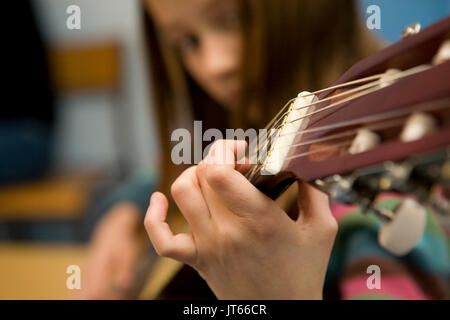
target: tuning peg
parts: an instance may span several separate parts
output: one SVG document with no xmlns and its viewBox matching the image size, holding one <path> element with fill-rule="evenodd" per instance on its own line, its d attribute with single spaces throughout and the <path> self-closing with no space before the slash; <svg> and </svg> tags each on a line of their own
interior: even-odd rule
<svg viewBox="0 0 450 320">
<path fill-rule="evenodd" d="M 367 176 L 369 175 L 360 176 L 358 172 L 347 176 L 338 175 L 338 174 L 322 179 L 315 180 L 314 185 L 319 189 L 328 194 L 332 198 L 342 203 L 359 205 L 364 213 L 371 205 L 378 193 L 376 185 L 377 184 L 377 180 L 375 176 Z"/>
<path fill-rule="evenodd" d="M 392 77 L 394 76 L 401 72 L 401 70 L 393 68 L 387 70 L 381 75 L 380 80 L 379 78 L 380 83 L 379 87 L 382 88 L 392 85 L 396 80 L 396 79 Z"/>
<path fill-rule="evenodd" d="M 412 166 L 406 162 L 404 163 L 396 163 L 388 161 L 383 164 L 384 172 L 379 180 L 379 188 L 380 192 L 383 192 L 393 190 L 399 192 L 406 192 L 405 187 L 407 186 L 410 175 L 412 170 Z"/>
<path fill-rule="evenodd" d="M 360 206 L 365 208 L 370 205 L 372 199 L 365 197 L 358 193 L 354 186 L 355 181 L 358 176 L 351 174 L 353 175 L 344 176 L 336 174 L 336 175 L 331 176 L 324 179 L 315 179 L 314 185 L 319 189 L 326 193 L 332 198 L 342 203 L 351 204 L 356 204 Z"/>
<path fill-rule="evenodd" d="M 401 34 L 401 38 L 404 39 L 412 35 L 414 35 L 420 32 L 421 28 L 421 24 L 416 22 L 414 22 L 403 29 Z"/>
<path fill-rule="evenodd" d="M 370 130 L 366 129 L 362 128 L 364 129 L 359 129 L 349 149 L 349 153 L 351 154 L 355 154 L 367 151 L 379 145 L 381 139 L 380 139 L 379 135 L 374 132 Z"/>
<path fill-rule="evenodd" d="M 378 215 L 387 216 L 390 221 L 386 222 L 380 229 L 378 233 L 378 241 L 381 246 L 392 253 L 399 256 L 404 255 L 411 251 L 422 236 L 425 229 L 427 217 L 425 208 L 417 202 L 411 199 L 405 199 L 391 212 L 380 209 L 376 209 Z"/>
<path fill-rule="evenodd" d="M 433 116 L 422 112 L 416 112 L 408 118 L 400 135 L 400 139 L 404 142 L 408 142 L 420 139 L 425 136 L 435 131 L 438 127 L 437 122 Z"/>
<path fill-rule="evenodd" d="M 442 43 L 438 52 L 434 57 L 432 63 L 433 61 L 433 65 L 436 65 L 444 62 L 448 60 L 450 60 L 450 40 L 447 40 Z"/>
</svg>

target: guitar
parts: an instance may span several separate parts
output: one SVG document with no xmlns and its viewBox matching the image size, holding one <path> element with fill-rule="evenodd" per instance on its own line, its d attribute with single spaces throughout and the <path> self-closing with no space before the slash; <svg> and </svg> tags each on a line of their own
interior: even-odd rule
<svg viewBox="0 0 450 320">
<path fill-rule="evenodd" d="M 364 213 L 376 215 L 384 224 L 379 231 L 378 238 L 380 245 L 393 254 L 404 255 L 413 248 L 423 233 L 426 222 L 425 206 L 430 206 L 445 217 L 450 214 L 450 112 L 450 16 L 415 34 L 408 34 L 404 39 L 357 63 L 328 88 L 315 92 L 303 92 L 289 102 L 285 106 L 266 128 L 270 134 L 252 146 L 257 161 L 252 166 L 246 176 L 248 180 L 269 197 L 276 200 L 296 180 L 306 181 L 340 202 L 359 205 Z M 162 281 L 158 298 L 187 297 L 187 289 L 198 289 L 207 285 L 198 281 L 191 282 L 188 277 L 195 277 L 195 271 L 186 266 L 175 268 L 172 274 L 166 275 L 167 281 Z M 378 205 L 376 197 L 385 192 L 415 195 L 415 200 L 408 197 L 390 211 Z M 151 277 L 159 277 L 153 272 Z"/>
</svg>

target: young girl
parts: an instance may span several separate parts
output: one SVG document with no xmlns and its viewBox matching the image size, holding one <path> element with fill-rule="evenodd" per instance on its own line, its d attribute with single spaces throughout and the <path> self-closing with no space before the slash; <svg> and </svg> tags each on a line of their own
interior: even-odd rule
<svg viewBox="0 0 450 320">
<path fill-rule="evenodd" d="M 400 291 L 381 292 L 389 297 L 411 298 L 442 297 L 442 285 L 435 273 L 432 278 L 432 290 L 424 293 L 404 264 L 379 248 L 373 235 L 374 224 L 370 219 L 352 229 L 343 229 L 351 232 L 345 235 L 343 244 L 337 243 L 338 252 L 329 259 L 337 229 L 336 212 L 331 213 L 326 195 L 303 183 L 298 184 L 298 193 L 291 194 L 283 204 L 272 201 L 257 190 L 243 176 L 247 166 L 234 165 L 235 156 L 225 159 L 220 150 L 228 150 L 225 156 L 235 154 L 246 145 L 230 141 L 217 141 L 206 159 L 196 167 L 176 166 L 171 159 L 170 133 L 177 128 L 192 128 L 193 120 L 202 120 L 203 130 L 210 128 L 263 128 L 275 115 L 285 102 L 304 90 L 313 91 L 327 86 L 355 62 L 377 50 L 378 46 L 362 26 L 353 1 L 243 0 L 166 0 L 146 0 L 149 50 L 163 155 L 163 178 L 159 188 L 163 193 L 153 193 L 144 224 L 158 254 L 176 259 L 193 267 L 206 282 L 217 298 L 271 298 L 322 299 L 325 276 L 328 267 L 327 291 L 337 289 L 333 297 L 350 298 L 367 294 L 365 269 L 374 262 L 389 274 L 400 274 Z M 131 272 L 138 246 L 134 230 L 139 221 L 139 207 L 128 203 L 116 206 L 101 225 L 93 244 L 91 266 L 107 265 L 106 261 L 116 261 L 117 284 L 125 289 L 131 284 Z M 190 232 L 173 235 L 169 226 L 180 217 L 180 211 L 190 227 Z M 97 285 L 97 297 L 107 292 L 106 279 L 98 274 L 91 277 L 93 284 L 103 279 L 102 285 Z M 369 248 L 365 254 L 351 256 L 346 245 Z M 297 203 L 301 213 L 294 222 L 286 213 Z M 177 207 L 169 209 L 167 197 L 170 193 Z M 117 252 L 117 244 L 124 248 L 124 243 L 129 244 L 127 253 Z M 186 287 L 195 287 L 200 281 L 191 281 Z M 189 297 L 179 288 L 178 297 Z M 353 216 L 339 213 L 340 218 Z M 204 291 L 199 296 L 208 296 Z"/>
</svg>

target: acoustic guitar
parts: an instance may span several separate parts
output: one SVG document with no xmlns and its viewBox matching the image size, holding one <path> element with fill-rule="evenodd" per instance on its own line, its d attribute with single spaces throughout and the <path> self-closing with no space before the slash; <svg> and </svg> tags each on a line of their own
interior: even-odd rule
<svg viewBox="0 0 450 320">
<path fill-rule="evenodd" d="M 364 213 L 374 215 L 384 222 L 378 233 L 379 244 L 393 254 L 404 255 L 413 248 L 423 233 L 426 222 L 425 206 L 431 206 L 439 213 L 448 217 L 450 213 L 450 110 L 450 16 L 419 32 L 416 25 L 408 28 L 403 39 L 354 65 L 330 87 L 316 92 L 302 92 L 285 106 L 266 128 L 270 133 L 267 138 L 251 146 L 258 158 L 247 174 L 247 178 L 260 190 L 273 199 L 278 198 L 296 180 L 305 181 L 324 191 L 332 198 L 344 203 L 359 205 Z M 162 267 L 160 271 L 166 275 L 151 274 L 152 278 L 165 277 L 165 281 L 159 281 L 160 288 L 153 288 L 154 298 L 215 298 L 203 281 L 191 267 L 173 264 L 171 273 Z M 377 196 L 386 192 L 415 195 L 416 201 L 407 196 L 394 210 L 387 210 L 377 204 Z"/>
</svg>

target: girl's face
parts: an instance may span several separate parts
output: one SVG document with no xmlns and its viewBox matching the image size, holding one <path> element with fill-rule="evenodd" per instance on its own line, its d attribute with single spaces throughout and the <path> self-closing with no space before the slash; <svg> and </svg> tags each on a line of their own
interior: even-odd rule
<svg viewBox="0 0 450 320">
<path fill-rule="evenodd" d="M 212 97 L 220 103 L 229 108 L 233 108 L 238 102 L 240 97 L 240 78 L 242 39 L 240 18 L 237 5 L 234 0 L 146 0 L 147 6 L 160 34 L 165 42 L 180 52 L 184 66 L 194 80 Z"/>
</svg>

